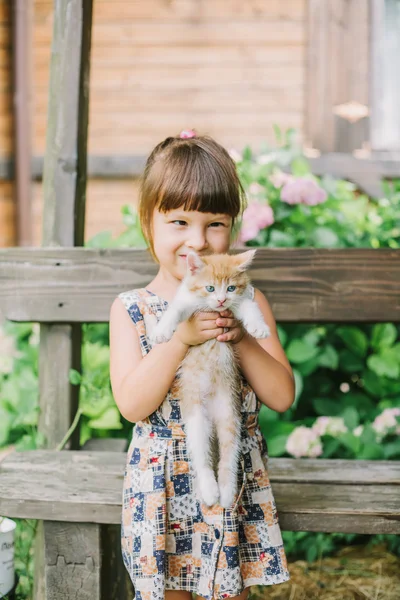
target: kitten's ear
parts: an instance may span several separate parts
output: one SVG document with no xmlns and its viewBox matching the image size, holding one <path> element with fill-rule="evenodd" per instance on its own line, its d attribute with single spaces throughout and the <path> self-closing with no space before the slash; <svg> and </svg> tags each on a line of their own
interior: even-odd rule
<svg viewBox="0 0 400 600">
<path fill-rule="evenodd" d="M 189 252 L 187 256 L 187 265 L 190 272 L 193 275 L 197 274 L 204 266 L 205 264 L 198 255 L 194 252 Z"/>
<path fill-rule="evenodd" d="M 240 272 L 244 271 L 249 267 L 253 260 L 256 252 L 256 249 L 251 249 L 253 250 L 250 250 L 235 256 L 237 268 Z"/>
</svg>

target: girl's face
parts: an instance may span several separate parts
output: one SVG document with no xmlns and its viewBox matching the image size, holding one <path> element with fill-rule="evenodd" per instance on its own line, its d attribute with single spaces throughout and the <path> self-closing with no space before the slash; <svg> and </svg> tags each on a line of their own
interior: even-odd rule
<svg viewBox="0 0 400 600">
<path fill-rule="evenodd" d="M 161 267 L 165 269 L 178 280 L 182 279 L 186 272 L 186 257 L 189 251 L 194 251 L 201 256 L 210 254 L 225 253 L 229 250 L 232 224 L 232 217 L 226 214 L 220 214 L 204 213 L 196 211 L 186 211 L 182 209 L 175 209 L 165 213 L 154 210 L 152 226 L 154 250 Z"/>
</svg>

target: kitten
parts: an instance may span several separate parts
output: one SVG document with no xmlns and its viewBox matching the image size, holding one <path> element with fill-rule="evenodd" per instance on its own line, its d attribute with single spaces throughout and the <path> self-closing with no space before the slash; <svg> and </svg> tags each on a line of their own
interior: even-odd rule
<svg viewBox="0 0 400 600">
<path fill-rule="evenodd" d="M 190 347 L 178 370 L 182 417 L 186 425 L 188 449 L 191 456 L 201 498 L 210 507 L 219 501 L 223 508 L 231 507 L 237 493 L 238 463 L 241 439 L 241 380 L 234 344 L 221 342 L 215 339 Z M 192 251 L 187 256 L 188 270 L 172 302 L 155 328 L 149 340 L 153 343 L 163 343 L 171 338 L 179 323 L 189 318 L 195 313 L 201 311 L 221 312 L 230 308 L 235 318 L 241 321 L 247 332 L 256 338 L 269 337 L 270 331 L 257 304 L 251 297 L 250 281 L 246 270 L 254 258 L 255 249 L 236 255 L 212 255 L 201 258 Z M 212 450 L 215 433 L 218 443 L 219 460 L 216 479 L 213 466 L 217 460 Z"/>
</svg>

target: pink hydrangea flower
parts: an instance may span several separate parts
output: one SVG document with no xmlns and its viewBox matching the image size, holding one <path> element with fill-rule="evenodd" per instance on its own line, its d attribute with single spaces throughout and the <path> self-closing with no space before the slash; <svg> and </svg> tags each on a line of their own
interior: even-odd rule
<svg viewBox="0 0 400 600">
<path fill-rule="evenodd" d="M 292 432 L 289 436 L 286 442 L 286 451 L 293 456 L 297 458 L 302 457 L 319 457 L 323 452 L 323 450 L 320 438 L 314 430 L 305 426 L 300 426 L 295 429 Z"/>
<path fill-rule="evenodd" d="M 292 182 L 295 178 L 291 175 L 279 170 L 277 170 L 270 176 L 270 180 L 274 187 L 279 188 L 280 188 L 287 183 Z"/>
<path fill-rule="evenodd" d="M 264 193 L 264 189 L 261 185 L 256 182 L 254 182 L 250 184 L 249 189 L 249 193 L 252 195 L 256 196 Z"/>
<path fill-rule="evenodd" d="M 259 202 L 252 202 L 245 210 L 243 214 L 242 226 L 240 233 L 240 241 L 245 242 L 255 238 L 261 229 L 268 227 L 274 223 L 274 215 L 271 207 Z"/>
<path fill-rule="evenodd" d="M 291 205 L 300 204 L 304 204 L 312 206 L 325 202 L 327 198 L 327 194 L 325 190 L 320 187 L 314 180 L 306 178 L 297 178 L 286 183 L 282 189 L 281 194 L 281 200 Z"/>
<path fill-rule="evenodd" d="M 372 424 L 372 428 L 376 431 L 378 440 L 381 440 L 388 432 L 394 428 L 395 434 L 400 434 L 400 426 L 397 422 L 396 417 L 400 415 L 400 408 L 388 408 L 383 410 L 381 414 L 377 416 Z"/>
<path fill-rule="evenodd" d="M 330 417 L 322 416 L 317 418 L 312 427 L 312 430 L 316 432 L 319 436 L 326 435 L 330 435 L 335 438 L 338 434 L 347 432 L 349 430 L 346 426 L 342 417 Z"/>
</svg>

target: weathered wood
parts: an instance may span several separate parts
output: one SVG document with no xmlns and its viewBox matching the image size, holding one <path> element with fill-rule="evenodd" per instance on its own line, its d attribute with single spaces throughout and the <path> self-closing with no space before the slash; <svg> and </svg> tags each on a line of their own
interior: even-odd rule
<svg viewBox="0 0 400 600">
<path fill-rule="evenodd" d="M 92 0 L 56 0 L 54 7 L 54 12 L 46 153 L 44 164 L 43 190 L 44 196 L 43 246 L 66 246 L 83 245 L 84 239 L 86 178 L 86 157 L 88 118 L 90 47 L 91 40 Z M 77 409 L 79 389 L 68 384 L 69 368 L 80 369 L 81 355 L 81 333 L 79 325 L 58 326 L 42 324 L 40 338 L 40 406 L 39 429 L 44 434 L 48 447 L 54 447 L 64 436 Z M 76 434 L 71 443 L 76 446 L 77 438 Z"/>
<path fill-rule="evenodd" d="M 317 158 L 308 158 L 314 175 L 324 175 L 329 174 L 335 177 L 347 179 L 355 183 L 359 189 L 374 197 L 382 195 L 382 188 L 381 179 L 387 179 L 400 178 L 400 156 L 368 158 L 357 158 L 349 154 L 341 153 L 326 153 Z M 128 179 L 141 177 L 146 159 L 146 155 L 139 155 L 113 156 L 109 155 L 99 156 L 89 155 L 88 160 L 88 176 L 100 179 Z M 14 175 L 14 168 L 12 159 L 0 159 L 0 180 L 11 180 Z M 32 177 L 37 180 L 41 180 L 43 175 L 43 157 L 37 156 L 32 158 Z"/>
<path fill-rule="evenodd" d="M 400 463 L 393 461 L 356 461 L 313 459 L 289 459 L 269 458 L 269 474 L 283 529 L 293 530 L 334 531 L 368 533 L 400 533 Z M 45 518 L 49 520 L 87 523 L 120 524 L 123 476 L 126 458 L 125 453 L 33 451 L 8 455 L 0 464 L 0 513 L 14 518 Z"/>
<path fill-rule="evenodd" d="M 69 600 L 73 598 L 77 600 L 106 600 L 105 596 L 101 595 L 101 577 L 102 557 L 100 551 L 100 544 L 101 526 L 90 523 L 64 523 L 45 521 L 44 526 L 45 552 L 45 584 L 46 593 L 45 600 Z"/>
<path fill-rule="evenodd" d="M 400 251 L 388 249 L 273 249 L 259 248 L 250 273 L 253 283 L 267 295 L 277 320 L 283 322 L 400 322 Z M 115 250 L 79 249 L 18 249 L 0 251 L 0 310 L 9 320 L 62 323 L 75 322 L 108 322 L 111 303 L 119 292 L 147 285 L 158 269 L 147 251 L 124 249 Z"/>
<path fill-rule="evenodd" d="M 82 451 L 93 452 L 93 451 L 112 452 L 124 452 L 127 448 L 127 440 L 122 438 L 91 438 L 85 442 L 82 447 Z"/>
<path fill-rule="evenodd" d="M 365 117 L 355 122 L 337 113 L 338 106 L 354 101 L 364 106 L 368 106 L 368 68 L 369 20 L 368 3 L 363 0 L 308 0 L 308 39 L 306 124 L 305 139 L 314 147 L 323 152 L 350 152 L 361 147 L 368 139 L 368 121 Z"/>
<path fill-rule="evenodd" d="M 44 207 L 43 214 L 43 246 L 72 246 L 84 244 L 89 96 L 89 77 L 92 15 L 92 0 L 55 0 L 54 11 L 49 92 L 46 149 L 43 180 Z M 79 386 L 69 385 L 69 369 L 81 369 L 82 332 L 80 324 L 62 325 L 53 324 L 41 324 L 39 360 L 39 416 L 38 429 L 43 434 L 47 447 L 53 448 L 62 440 L 72 421 L 79 405 Z M 35 568 L 36 574 L 36 600 L 41 600 L 43 572 L 43 532 L 41 522 L 38 528 Z M 46 572 L 46 596 L 54 592 L 57 598 L 58 587 L 50 582 Z M 79 429 L 76 430 L 68 443 L 68 447 L 79 447 Z M 60 589 L 67 584 L 61 582 Z M 99 544 L 96 551 L 101 552 Z"/>
<path fill-rule="evenodd" d="M 389 151 L 400 152 L 400 83 L 398 75 L 398 58 L 400 50 L 400 9 L 398 0 L 370 0 L 371 22 L 371 64 L 370 77 L 371 99 L 371 148 L 373 152 Z"/>
</svg>

